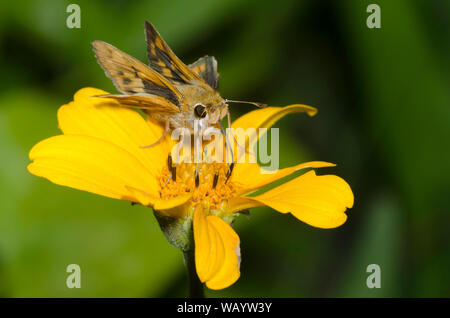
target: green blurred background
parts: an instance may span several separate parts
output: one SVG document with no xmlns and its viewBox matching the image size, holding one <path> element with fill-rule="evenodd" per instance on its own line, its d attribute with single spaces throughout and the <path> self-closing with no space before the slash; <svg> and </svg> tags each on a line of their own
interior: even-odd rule
<svg viewBox="0 0 450 318">
<path fill-rule="evenodd" d="M 311 228 L 292 217 L 264 208 L 251 210 L 251 218 L 239 217 L 236 222 L 242 250 L 241 279 L 230 288 L 217 292 L 208 291 L 207 296 L 264 297 L 415 297 L 450 296 L 449 142 L 450 110 L 449 106 L 450 0 L 343 1 L 178 0 L 166 1 L 75 1 L 81 6 L 81 29 L 66 28 L 66 7 L 71 1 L 0 1 L 0 297 L 166 297 L 187 295 L 187 281 L 181 253 L 166 242 L 150 209 L 58 186 L 27 173 L 28 151 L 40 140 L 58 134 L 56 112 L 59 106 L 68 102 L 79 88 L 90 86 L 114 92 L 114 87 L 96 62 L 90 44 L 94 40 L 103 40 L 146 62 L 143 22 L 150 20 L 180 58 L 188 64 L 205 54 L 214 55 L 219 63 L 221 95 L 228 98 L 259 101 L 278 106 L 302 102 L 319 108 L 318 116 L 293 115 L 280 121 L 281 167 L 312 159 L 338 163 L 337 167 L 318 171 L 340 175 L 350 183 L 357 199 L 346 224 L 334 231 Z M 65 285 L 67 264 L 81 265 L 82 289 L 68 289 Z M 367 289 L 366 266 L 373 263 L 381 265 L 382 289 Z M 366 6 L 375 2 L 381 6 L 381 29 L 368 29 Z M 232 104 L 233 118 L 253 109 L 247 105 Z"/>
</svg>

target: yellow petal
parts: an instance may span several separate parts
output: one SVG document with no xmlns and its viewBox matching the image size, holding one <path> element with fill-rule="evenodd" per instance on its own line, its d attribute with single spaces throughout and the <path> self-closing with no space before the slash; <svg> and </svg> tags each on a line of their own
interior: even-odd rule
<svg viewBox="0 0 450 318">
<path fill-rule="evenodd" d="M 238 236 L 232 228 L 224 221 L 218 217 L 213 215 L 205 216 L 202 208 L 199 204 L 194 213 L 194 225 L 195 257 L 197 273 L 201 281 L 205 283 L 208 288 L 217 290 L 225 288 L 233 284 L 240 277 L 240 241 Z"/>
<path fill-rule="evenodd" d="M 147 122 L 138 112 L 132 109 L 120 106 L 116 100 L 97 97 L 92 97 L 97 95 L 108 94 L 107 92 L 93 88 L 83 88 L 74 95 L 74 101 L 61 107 L 58 112 L 58 118 L 59 126 L 64 134 L 84 135 L 98 138 L 110 142 L 131 153 L 145 168 L 154 178 L 158 177 L 163 166 L 167 164 L 167 158 L 169 151 L 169 146 L 165 140 L 155 146 L 147 148 L 142 148 L 142 146 L 150 145 L 159 139 L 164 129 L 161 126 L 151 122 Z"/>
<path fill-rule="evenodd" d="M 136 199 L 141 205 L 146 206 L 153 206 L 153 205 L 157 199 L 158 198 L 154 197 L 147 192 L 140 189 L 137 189 L 131 186 L 127 185 L 125 185 L 125 187 Z"/>
<path fill-rule="evenodd" d="M 185 203 L 192 197 L 192 193 L 186 193 L 170 199 L 159 199 L 159 200 L 155 202 L 154 209 L 160 211 L 169 210 L 181 205 Z"/>
<path fill-rule="evenodd" d="M 256 155 L 253 153 L 255 145 L 261 136 L 260 135 L 259 128 L 266 128 L 268 129 L 280 119 L 288 114 L 305 112 L 310 116 L 314 116 L 317 112 L 317 108 L 305 105 L 296 104 L 283 107 L 268 107 L 252 111 L 240 117 L 232 123 L 231 127 L 234 129 L 244 129 L 240 133 L 250 134 L 244 131 L 250 128 L 255 129 L 251 134 L 245 137 L 245 142 L 236 136 L 233 137 L 229 136 L 229 142 L 233 144 L 235 161 L 239 162 L 246 160 L 249 162 L 252 160 L 243 158 L 243 156 L 248 156 L 251 158 Z M 234 130 L 234 134 L 239 134 L 239 130 Z M 236 146 L 236 140 L 240 144 Z M 251 161 L 256 162 L 256 159 Z"/>
<path fill-rule="evenodd" d="M 262 202 L 257 201 L 250 197 L 234 197 L 229 200 L 228 199 L 226 210 L 229 214 L 235 213 L 252 208 L 260 206 L 264 206 L 266 204 L 260 203 Z"/>
<path fill-rule="evenodd" d="M 150 206 L 155 210 L 161 213 L 174 218 L 182 218 L 186 216 L 188 207 L 184 206 L 189 200 L 192 196 L 192 193 L 183 194 L 169 199 L 165 199 L 157 198 L 151 195 L 147 192 L 130 186 L 126 186 L 126 187 L 142 206 Z"/>
<path fill-rule="evenodd" d="M 268 107 L 260 109 L 255 110 L 245 114 L 232 123 L 232 128 L 241 128 L 245 129 L 250 128 L 269 128 L 277 121 L 281 118 L 288 114 L 295 113 L 299 113 L 306 112 L 309 116 L 313 116 L 317 113 L 317 109 L 313 107 L 305 105 L 296 104 L 283 107 Z"/>
<path fill-rule="evenodd" d="M 57 184 L 74 188 L 113 198 L 134 201 L 138 201 L 126 187 L 130 186 L 139 189 L 144 189 L 154 197 L 158 196 L 159 184 L 133 155 L 111 143 L 94 137 L 70 135 L 60 135 L 43 140 L 33 147 L 29 154 L 30 160 L 35 161 L 28 166 L 30 173 L 46 178 Z"/>
<path fill-rule="evenodd" d="M 350 208 L 353 206 L 354 198 L 351 188 L 346 181 L 339 177 L 334 175 L 329 175 L 317 176 L 313 170 L 282 185 L 255 197 L 247 197 L 247 199 L 256 201 L 264 204 L 282 213 L 290 213 L 300 220 L 312 226 L 322 228 L 332 228 L 340 226 L 346 221 L 347 217 L 345 213 L 346 208 Z"/>
<path fill-rule="evenodd" d="M 319 161 L 312 161 L 304 163 L 295 166 L 277 170 L 272 173 L 270 171 L 266 171 L 256 163 L 236 163 L 231 179 L 234 183 L 239 184 L 238 195 L 249 193 L 265 186 L 273 182 L 291 174 L 299 170 L 309 168 L 333 167 L 335 164 Z"/>
<path fill-rule="evenodd" d="M 189 208 L 190 204 L 189 200 L 191 199 L 193 193 L 187 193 L 168 199 L 158 199 L 153 205 L 153 209 L 173 218 L 182 218 L 186 217 L 188 208 Z"/>
</svg>

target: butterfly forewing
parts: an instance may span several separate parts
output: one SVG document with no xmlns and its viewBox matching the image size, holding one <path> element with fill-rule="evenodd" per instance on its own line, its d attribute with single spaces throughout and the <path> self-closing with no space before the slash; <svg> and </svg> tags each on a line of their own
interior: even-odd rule
<svg viewBox="0 0 450 318">
<path fill-rule="evenodd" d="M 98 61 L 106 73 L 112 80 L 117 89 L 121 92 L 128 95 L 137 94 L 141 94 L 143 98 L 146 94 L 159 96 L 174 105 L 179 106 L 183 98 L 181 94 L 171 82 L 141 62 L 107 43 L 100 41 L 95 41 L 92 43 Z"/>
<path fill-rule="evenodd" d="M 106 95 L 98 95 L 98 97 L 112 98 L 119 102 L 123 106 L 134 107 L 150 111 L 150 113 L 159 114 L 174 114 L 180 111 L 179 107 L 172 103 L 167 101 L 168 100 L 164 98 L 159 96 L 153 95 L 143 94 L 123 95 L 110 94 Z"/>
<path fill-rule="evenodd" d="M 191 84 L 195 83 L 195 80 L 201 80 L 201 78 L 188 67 L 178 58 L 164 41 L 152 24 L 146 21 L 145 24 L 147 47 L 147 53 L 150 67 L 166 78 L 174 82 L 184 84 Z"/>
</svg>

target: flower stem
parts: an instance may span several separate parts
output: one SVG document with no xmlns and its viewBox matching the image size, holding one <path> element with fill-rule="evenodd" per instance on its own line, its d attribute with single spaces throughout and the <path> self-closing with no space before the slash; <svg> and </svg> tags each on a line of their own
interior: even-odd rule
<svg viewBox="0 0 450 318">
<path fill-rule="evenodd" d="M 195 261 L 195 254 L 193 249 L 189 251 L 184 252 L 184 259 L 187 270 L 189 281 L 189 297 L 192 298 L 204 298 L 204 294 L 203 285 L 199 279 L 196 272 Z"/>
</svg>

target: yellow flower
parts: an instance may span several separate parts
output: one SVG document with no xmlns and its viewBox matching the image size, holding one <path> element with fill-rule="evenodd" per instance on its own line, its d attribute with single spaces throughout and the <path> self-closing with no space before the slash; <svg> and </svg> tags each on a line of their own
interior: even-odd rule
<svg viewBox="0 0 450 318">
<path fill-rule="evenodd" d="M 234 283 L 240 277 L 240 239 L 230 225 L 238 212 L 254 207 L 266 205 L 281 213 L 290 213 L 300 220 L 312 226 L 322 228 L 333 228 L 342 225 L 346 220 L 345 210 L 353 205 L 353 194 L 348 184 L 342 179 L 333 175 L 316 176 L 314 169 L 290 181 L 256 196 L 249 196 L 255 191 L 300 169 L 327 167 L 334 164 L 316 161 L 278 170 L 271 174 L 262 174 L 258 163 L 236 163 L 230 175 L 227 163 L 199 164 L 198 181 L 195 176 L 196 164 L 179 163 L 175 171 L 167 160 L 173 143 L 168 137 L 154 147 L 141 148 L 158 140 L 164 128 L 149 119 L 145 120 L 139 113 L 131 109 L 119 107 L 115 101 L 91 96 L 108 93 L 94 88 L 83 88 L 75 94 L 74 101 L 61 107 L 58 112 L 58 122 L 63 134 L 43 140 L 33 147 L 29 155 L 32 162 L 28 167 L 29 172 L 58 184 L 116 199 L 126 200 L 152 207 L 166 236 L 171 243 L 185 251 L 190 249 L 193 235 L 196 269 L 199 279 L 212 289 L 223 289 Z M 231 127 L 249 128 L 271 127 L 279 118 L 291 113 L 304 112 L 315 115 L 315 108 L 302 105 L 292 105 L 284 107 L 270 107 L 253 111 L 235 121 Z"/>
</svg>

